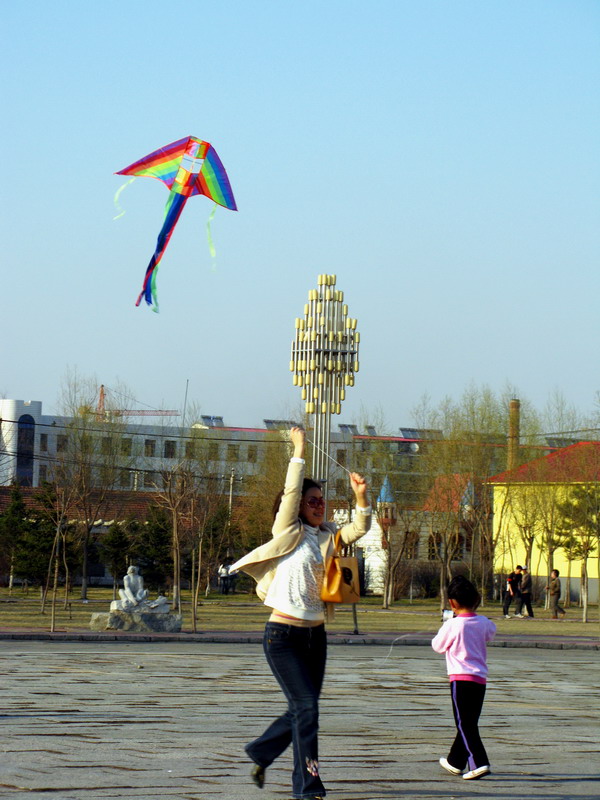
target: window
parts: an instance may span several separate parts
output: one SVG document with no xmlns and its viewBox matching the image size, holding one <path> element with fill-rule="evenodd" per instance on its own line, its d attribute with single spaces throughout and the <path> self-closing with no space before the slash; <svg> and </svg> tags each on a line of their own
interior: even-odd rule
<svg viewBox="0 0 600 800">
<path fill-rule="evenodd" d="M 65 452 L 67 448 L 67 437 L 64 435 L 58 435 L 56 442 L 56 449 L 57 453 L 61 452 Z"/>
<path fill-rule="evenodd" d="M 94 445 L 94 438 L 90 434 L 86 433 L 82 433 L 78 443 L 79 449 L 82 454 L 89 455 L 93 453 Z"/>
<path fill-rule="evenodd" d="M 40 465 L 39 468 L 39 484 L 43 484 L 47 481 L 47 477 L 48 471 L 47 465 Z"/>
<path fill-rule="evenodd" d="M 344 449 L 338 449 L 337 452 L 337 460 L 339 465 L 344 466 L 346 465 L 347 455 L 347 451 Z"/>
<path fill-rule="evenodd" d="M 154 440 L 146 439 L 144 445 L 144 455 L 147 457 L 155 457 L 156 441 Z"/>
<path fill-rule="evenodd" d="M 121 455 L 126 456 L 130 456 L 132 452 L 132 438 L 121 438 Z"/>
<path fill-rule="evenodd" d="M 408 531 L 405 533 L 406 541 L 406 548 L 405 550 L 407 560 L 418 560 L 419 543 L 419 539 L 418 534 Z"/>
<path fill-rule="evenodd" d="M 40 451 L 43 452 L 47 452 L 48 450 L 48 434 L 42 433 L 40 436 Z"/>
<path fill-rule="evenodd" d="M 239 455 L 240 449 L 239 445 L 229 444 L 227 446 L 227 461 L 239 461 Z"/>
<path fill-rule="evenodd" d="M 219 447 L 218 443 L 214 442 L 210 442 L 208 448 L 208 456 L 209 460 L 213 460 L 214 461 L 219 460 Z"/>
<path fill-rule="evenodd" d="M 336 496 L 341 497 L 345 497 L 347 494 L 347 483 L 345 479 L 337 479 L 335 486 Z"/>
<path fill-rule="evenodd" d="M 144 471 L 144 487 L 149 488 L 156 488 L 158 479 L 158 477 L 156 473 L 152 471 Z"/>
<path fill-rule="evenodd" d="M 119 471 L 119 484 L 120 488 L 126 489 L 130 488 L 131 484 L 131 474 L 129 470 L 123 469 Z"/>
<path fill-rule="evenodd" d="M 442 536 L 438 533 L 433 533 L 429 536 L 428 543 L 428 560 L 432 561 L 441 558 L 442 540 Z"/>
<path fill-rule="evenodd" d="M 105 466 L 101 466 L 98 473 L 99 480 L 102 487 L 111 487 L 114 483 L 116 477 L 115 472 L 111 467 Z"/>
<path fill-rule="evenodd" d="M 111 437 L 103 437 L 101 441 L 101 455 L 107 456 L 111 454 Z"/>
<path fill-rule="evenodd" d="M 176 458 L 176 441 L 172 440 L 166 440 L 164 443 L 164 458 L 168 459 L 172 459 Z"/>
<path fill-rule="evenodd" d="M 196 456 L 196 449 L 194 441 L 186 441 L 185 446 L 185 459 L 194 459 Z"/>
<path fill-rule="evenodd" d="M 256 463 L 258 456 L 258 447 L 255 445 L 249 445 L 248 450 L 247 459 L 249 463 Z"/>
</svg>

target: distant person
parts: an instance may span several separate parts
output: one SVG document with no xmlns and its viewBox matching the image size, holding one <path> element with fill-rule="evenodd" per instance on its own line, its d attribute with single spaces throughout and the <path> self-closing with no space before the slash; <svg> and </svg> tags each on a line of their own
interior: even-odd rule
<svg viewBox="0 0 600 800">
<path fill-rule="evenodd" d="M 226 562 L 229 569 L 228 580 L 228 591 L 230 594 L 234 594 L 236 590 L 237 572 L 231 569 L 231 567 L 234 563 L 234 559 L 228 558 Z"/>
<path fill-rule="evenodd" d="M 520 590 L 520 596 L 518 601 L 516 611 L 517 609 L 516 617 L 523 618 L 522 610 L 525 605 L 527 612 L 529 618 L 533 618 L 534 614 L 532 606 L 532 578 L 527 566 L 523 566 L 521 575 Z"/>
<path fill-rule="evenodd" d="M 492 620 L 474 613 L 482 600 L 475 586 L 463 576 L 457 576 L 450 583 L 448 589 L 448 599 L 455 616 L 444 623 L 432 641 L 432 647 L 436 652 L 445 654 L 453 709 L 457 733 L 447 758 L 439 758 L 440 765 L 452 775 L 461 775 L 466 780 L 479 779 L 491 772 L 489 760 L 479 733 L 478 724 L 486 689 L 487 669 L 486 643 L 494 638 L 496 627 Z"/>
<path fill-rule="evenodd" d="M 221 594 L 227 595 L 229 593 L 230 579 L 229 573 L 230 569 L 229 565 L 226 560 L 219 566 L 218 571 L 218 575 L 220 587 Z"/>
<path fill-rule="evenodd" d="M 503 614 L 506 619 L 510 618 L 509 611 L 510 606 L 513 601 L 518 604 L 520 593 L 520 587 L 522 567 L 518 565 L 513 569 L 515 570 L 508 575 L 503 605 Z"/>
<path fill-rule="evenodd" d="M 555 569 L 551 571 L 551 578 L 549 584 L 545 587 L 547 592 L 549 593 L 549 602 L 552 619 L 557 619 L 559 612 L 563 618 L 566 614 L 566 611 L 558 604 L 561 596 L 561 582 L 559 576 L 559 570 Z"/>
</svg>

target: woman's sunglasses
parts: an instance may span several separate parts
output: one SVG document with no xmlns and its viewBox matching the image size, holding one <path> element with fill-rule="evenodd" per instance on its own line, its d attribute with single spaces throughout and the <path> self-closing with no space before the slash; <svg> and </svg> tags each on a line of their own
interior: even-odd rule
<svg viewBox="0 0 600 800">
<path fill-rule="evenodd" d="M 325 502 L 324 498 L 312 497 L 308 497 L 305 502 L 312 508 L 317 508 L 325 506 Z"/>
</svg>

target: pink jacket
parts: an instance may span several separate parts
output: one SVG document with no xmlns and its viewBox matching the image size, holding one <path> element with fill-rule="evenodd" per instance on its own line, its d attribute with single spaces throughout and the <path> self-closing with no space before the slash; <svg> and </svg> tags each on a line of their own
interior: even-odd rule
<svg viewBox="0 0 600 800">
<path fill-rule="evenodd" d="M 496 630 L 495 624 L 487 618 L 473 613 L 463 613 L 444 623 L 432 641 L 432 648 L 438 653 L 445 653 L 448 676 L 465 675 L 485 681 L 488 672 L 486 656 L 486 643 L 494 638 Z"/>
</svg>

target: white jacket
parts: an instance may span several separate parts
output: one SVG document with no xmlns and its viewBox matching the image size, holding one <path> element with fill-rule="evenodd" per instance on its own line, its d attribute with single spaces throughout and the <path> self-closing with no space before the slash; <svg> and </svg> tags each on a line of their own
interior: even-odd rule
<svg viewBox="0 0 600 800">
<path fill-rule="evenodd" d="M 304 474 L 304 461 L 292 460 L 289 464 L 285 484 L 283 497 L 272 528 L 273 540 L 256 548 L 231 566 L 230 572 L 241 570 L 252 576 L 257 582 L 256 590 L 259 597 L 264 600 L 280 559 L 294 550 L 302 540 L 305 534 L 303 521 L 298 517 Z M 341 539 L 346 544 L 351 544 L 367 533 L 371 523 L 371 510 L 366 508 L 364 512 L 356 513 L 354 521 L 341 528 Z M 334 537 L 338 527 L 334 522 L 321 523 L 318 536 L 319 546 L 325 563 L 334 550 Z"/>
</svg>

